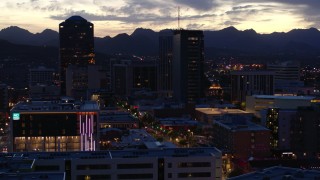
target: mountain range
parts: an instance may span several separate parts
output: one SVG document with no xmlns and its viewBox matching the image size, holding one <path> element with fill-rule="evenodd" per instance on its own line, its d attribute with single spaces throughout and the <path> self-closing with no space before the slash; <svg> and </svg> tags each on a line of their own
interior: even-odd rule
<svg viewBox="0 0 320 180">
<path fill-rule="evenodd" d="M 254 56 L 281 57 L 301 59 L 316 58 L 320 55 L 320 32 L 317 28 L 303 29 L 294 29 L 288 32 L 276 32 L 269 34 L 260 34 L 251 29 L 242 31 L 238 30 L 232 26 L 224 29 L 215 31 L 204 31 L 205 52 L 206 58 L 212 58 L 224 56 Z M 158 55 L 158 43 L 159 33 L 149 29 L 138 28 L 131 34 L 119 34 L 113 37 L 107 36 L 103 38 L 95 37 L 95 49 L 97 53 L 111 54 L 120 53 L 124 54 L 147 55 L 155 56 Z M 34 34 L 24 29 L 14 26 L 13 26 L 0 30 L 0 40 L 6 40 L 4 41 L 0 41 L 0 46 L 7 41 L 12 44 L 34 46 L 43 46 L 58 47 L 59 37 L 58 32 L 48 29 L 44 30 L 43 32 Z"/>
</svg>

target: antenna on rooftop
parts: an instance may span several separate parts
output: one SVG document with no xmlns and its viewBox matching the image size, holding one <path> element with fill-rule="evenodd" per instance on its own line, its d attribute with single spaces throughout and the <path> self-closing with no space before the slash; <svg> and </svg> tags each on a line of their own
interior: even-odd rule
<svg viewBox="0 0 320 180">
<path fill-rule="evenodd" d="M 178 6 L 178 29 L 180 29 L 180 6 Z"/>
</svg>

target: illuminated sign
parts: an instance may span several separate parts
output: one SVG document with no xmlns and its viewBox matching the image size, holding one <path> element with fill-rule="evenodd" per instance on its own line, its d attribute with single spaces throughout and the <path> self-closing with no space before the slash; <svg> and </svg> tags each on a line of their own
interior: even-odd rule
<svg viewBox="0 0 320 180">
<path fill-rule="evenodd" d="M 13 120 L 20 120 L 20 113 L 13 113 L 12 116 Z"/>
</svg>

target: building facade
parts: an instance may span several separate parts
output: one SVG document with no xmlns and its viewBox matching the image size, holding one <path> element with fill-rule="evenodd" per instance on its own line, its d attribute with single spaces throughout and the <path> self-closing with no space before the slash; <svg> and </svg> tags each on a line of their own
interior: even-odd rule
<svg viewBox="0 0 320 180">
<path fill-rule="evenodd" d="M 30 152 L 35 151 L 47 152 L 62 151 L 92 151 L 99 149 L 97 145 L 99 141 L 98 128 L 99 119 L 99 108 L 96 102 L 77 103 L 71 99 L 62 99 L 57 101 L 32 101 L 20 102 L 13 107 L 11 111 L 11 115 L 10 126 L 11 132 L 10 136 L 11 146 L 9 147 L 9 151 L 18 152 L 26 151 Z"/>
<path fill-rule="evenodd" d="M 46 99 L 53 98 L 57 98 L 59 95 L 59 85 L 56 71 L 54 69 L 48 68 L 41 66 L 40 66 L 36 68 L 29 69 L 29 98 L 35 98 L 42 99 L 42 98 Z"/>
<path fill-rule="evenodd" d="M 94 25 L 83 18 L 79 16 L 72 16 L 63 22 L 59 24 L 60 56 L 60 72 L 61 94 L 66 96 L 66 70 L 69 65 L 75 65 L 86 66 L 90 64 L 95 64 L 95 58 L 94 60 L 95 55 L 94 50 Z"/>
<path fill-rule="evenodd" d="M 166 180 L 164 179 L 185 179 L 185 178 L 197 180 L 218 180 L 222 179 L 221 157 L 221 152 L 217 149 L 213 147 L 211 148 L 176 148 L 145 150 L 110 151 L 87 152 L 67 153 L 42 153 L 21 153 L 9 154 L 13 156 L 2 155 L 9 158 L 16 157 L 26 157 L 23 159 L 31 159 L 35 162 L 31 164 L 35 172 L 65 172 L 65 180 L 92 179 L 108 179 L 112 180 L 133 179 Z"/>
<path fill-rule="evenodd" d="M 175 30 L 173 38 L 173 67 L 172 71 L 173 85 L 173 95 L 174 99 L 180 102 L 185 103 L 193 103 L 198 99 L 204 97 L 204 72 L 203 68 L 204 58 L 204 40 L 203 31 L 189 30 Z"/>
<path fill-rule="evenodd" d="M 241 103 L 246 101 L 246 96 L 257 95 L 273 95 L 274 93 L 274 72 L 270 71 L 232 71 L 231 74 L 231 101 Z"/>
<path fill-rule="evenodd" d="M 315 103 L 316 103 L 320 102 L 313 96 L 284 96 L 264 95 L 255 95 L 251 96 L 247 96 L 246 101 L 246 111 L 252 113 L 258 117 L 260 118 L 261 116 L 261 110 L 267 109 L 270 108 L 277 108 L 281 109 L 292 110 L 296 109 L 300 106 L 310 106 Z"/>
<path fill-rule="evenodd" d="M 270 157 L 270 130 L 262 126 L 256 124 L 252 122 L 247 118 L 243 116 L 237 115 L 223 115 L 220 119 L 215 121 L 213 125 L 213 129 L 214 145 L 218 148 L 224 153 L 230 154 L 239 159 L 247 159 L 251 157 L 258 158 Z"/>
<path fill-rule="evenodd" d="M 274 85 L 275 93 L 280 94 L 294 94 L 294 95 L 298 94 L 300 89 L 304 86 L 304 82 L 300 80 L 300 63 L 296 62 L 288 61 L 284 62 L 278 63 L 268 63 L 267 66 L 267 70 L 276 72 L 275 73 L 274 81 Z"/>
<path fill-rule="evenodd" d="M 318 138 L 320 135 L 320 111 L 318 107 L 312 106 L 314 107 L 300 107 L 297 109 L 297 113 L 295 117 L 291 122 L 291 135 L 290 133 L 291 139 L 291 149 L 294 154 L 299 158 L 304 159 L 320 158 L 320 139 Z"/>
<path fill-rule="evenodd" d="M 69 65 L 66 70 L 66 95 L 72 97 L 76 99 L 89 100 L 90 95 L 91 97 L 91 92 L 97 91 L 101 89 L 105 89 L 107 86 L 106 80 L 107 82 L 106 72 L 101 66 L 95 65 L 81 66 L 73 65 Z"/>
<path fill-rule="evenodd" d="M 120 64 L 114 64 L 113 67 L 113 91 L 118 95 L 125 95 L 129 96 L 130 95 L 136 90 L 147 90 L 156 91 L 157 89 L 157 65 L 152 61 L 126 61 L 128 60 L 124 61 Z"/>
<path fill-rule="evenodd" d="M 158 92 L 162 95 L 166 97 L 171 97 L 172 95 L 172 74 L 173 54 L 173 31 L 169 30 L 165 30 L 160 32 L 159 37 L 159 54 L 158 75 Z"/>
</svg>

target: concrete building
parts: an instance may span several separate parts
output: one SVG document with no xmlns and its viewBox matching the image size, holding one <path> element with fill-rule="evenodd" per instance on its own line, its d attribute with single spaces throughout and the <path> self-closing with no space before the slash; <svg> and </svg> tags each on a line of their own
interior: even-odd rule
<svg viewBox="0 0 320 180">
<path fill-rule="evenodd" d="M 313 106 L 311 107 L 300 107 L 297 109 L 297 113 L 295 117 L 291 122 L 291 134 L 290 132 L 291 140 L 291 149 L 294 154 L 300 159 L 312 159 L 320 157 L 320 139 L 317 137 L 320 137 L 320 111 L 319 107 Z"/>
<path fill-rule="evenodd" d="M 275 91 L 276 94 L 291 94 L 296 95 L 298 94 L 300 89 L 304 86 L 304 82 L 300 80 L 300 62 L 287 61 L 286 62 L 276 63 L 268 63 L 267 66 L 267 70 L 274 71 L 275 73 L 275 79 L 274 83 Z"/>
<path fill-rule="evenodd" d="M 242 103 L 246 101 L 246 96 L 257 95 L 273 95 L 274 93 L 274 77 L 275 73 L 271 71 L 232 71 L 231 74 L 231 101 L 235 102 Z"/>
<path fill-rule="evenodd" d="M 60 54 L 60 71 L 61 95 L 66 95 L 66 68 L 70 65 L 86 66 L 90 64 L 95 64 L 95 58 L 94 60 L 95 55 L 94 50 L 94 25 L 83 18 L 79 16 L 72 16 L 63 22 L 59 24 L 59 32 L 60 48 L 59 46 Z"/>
<path fill-rule="evenodd" d="M 177 131 L 182 130 L 193 130 L 197 128 L 198 125 L 199 127 L 199 122 L 190 118 L 191 117 L 187 118 L 180 117 L 182 118 L 177 118 L 171 117 L 173 118 L 156 118 L 156 121 L 158 121 L 162 129 L 169 130 Z"/>
<path fill-rule="evenodd" d="M 11 109 L 10 130 L 11 130 L 10 139 L 11 144 L 9 148 L 9 152 L 34 151 L 45 151 L 49 152 L 56 151 L 93 151 L 100 148 L 98 147 L 99 137 L 99 125 L 98 127 L 99 119 L 99 108 L 96 102 L 89 101 L 80 103 L 76 102 L 72 99 L 67 98 L 63 98 L 59 100 L 49 101 L 32 101 L 28 100 L 24 102 L 20 102 Z"/>
<path fill-rule="evenodd" d="M 60 89 L 58 79 L 58 75 L 54 69 L 41 66 L 40 66 L 36 68 L 29 69 L 29 98 L 38 99 L 47 99 L 58 98 L 60 94 Z"/>
<path fill-rule="evenodd" d="M 157 91 L 157 65 L 152 61 L 122 61 L 121 64 L 114 64 L 113 67 L 113 90 L 115 94 L 120 95 L 124 95 L 128 96 L 132 94 L 134 91 L 146 89 L 153 91 Z"/>
<path fill-rule="evenodd" d="M 172 97 L 173 92 L 172 75 L 173 54 L 173 31 L 171 30 L 163 30 L 165 31 L 160 31 L 159 36 L 159 55 L 158 76 L 158 93 L 165 97 Z"/>
<path fill-rule="evenodd" d="M 276 63 L 268 63 L 267 66 L 267 70 L 274 71 L 275 71 L 275 81 L 282 80 L 289 80 L 300 81 L 300 63 L 291 61 L 284 61 L 286 62 Z"/>
<path fill-rule="evenodd" d="M 320 151 L 320 142 L 317 137 L 320 135 L 320 131 L 318 125 L 320 124 L 319 113 L 319 108 L 315 105 L 308 106 L 300 106 L 295 109 L 291 109 L 271 108 L 260 111 L 262 116 L 261 121 L 262 125 L 270 129 L 271 133 L 270 139 L 271 147 L 275 154 L 280 156 L 282 153 L 291 152 L 291 154 L 294 154 L 295 158 L 301 159 L 312 158 L 316 158 L 320 156 L 319 149 Z"/>
<path fill-rule="evenodd" d="M 257 171 L 242 175 L 230 178 L 227 180 L 253 180 L 262 179 L 275 180 L 294 179 L 318 179 L 320 176 L 320 171 L 296 168 L 285 167 L 279 166 L 273 166 L 275 167 L 271 167 Z"/>
<path fill-rule="evenodd" d="M 240 115 L 225 115 L 220 118 L 214 121 L 213 127 L 213 131 L 214 145 L 218 148 L 224 153 L 233 155 L 237 159 L 247 159 L 251 157 L 259 158 L 270 157 L 270 130 L 260 125 L 253 123 L 245 117 Z"/>
<path fill-rule="evenodd" d="M 68 153 L 54 152 L 48 153 L 44 152 L 28 153 L 21 153 L 5 154 L 2 155 L 8 159 L 12 159 L 15 157 L 22 157 L 25 159 L 29 159 L 35 161 L 32 165 L 33 169 L 43 172 L 60 172 L 65 173 L 65 180 L 90 179 L 108 179 L 112 180 L 131 179 L 148 179 L 153 180 L 176 179 L 185 179 L 183 178 L 202 180 L 218 180 L 222 179 L 221 156 L 221 152 L 215 148 L 171 148 L 169 149 L 137 150 L 117 151 L 82 152 Z"/>
<path fill-rule="evenodd" d="M 205 122 L 211 124 L 213 123 L 215 119 L 227 114 L 234 115 L 239 115 L 251 118 L 253 117 L 253 114 L 246 111 L 245 111 L 238 109 L 217 108 L 216 108 L 197 108 L 195 109 L 196 113 L 195 112 L 197 121 Z"/>
<path fill-rule="evenodd" d="M 320 101 L 315 98 L 317 97 L 309 96 L 284 96 L 264 95 L 254 95 L 250 96 L 247 96 L 246 101 L 246 111 L 252 113 L 258 117 L 260 118 L 261 116 L 260 111 L 264 109 L 273 108 L 277 108 L 290 110 L 295 109 L 300 106 L 310 106 L 314 103 L 318 103 Z"/>
<path fill-rule="evenodd" d="M 78 99 L 85 100 L 89 100 L 91 95 L 91 92 L 97 91 L 101 89 L 105 89 L 107 84 L 106 83 L 107 79 L 106 75 L 106 71 L 100 66 L 96 65 L 81 66 L 73 65 L 69 65 L 66 70 L 66 95 L 74 98 L 78 100 Z"/>
<path fill-rule="evenodd" d="M 296 118 L 297 113 L 297 109 L 287 109 L 273 108 L 269 108 L 261 111 L 261 124 L 269 129 L 270 129 L 271 133 L 270 139 L 271 147 L 273 150 L 280 152 L 285 152 L 291 151 L 292 134 L 291 129 L 291 125 L 292 121 Z"/>
<path fill-rule="evenodd" d="M 137 128 L 139 128 L 139 124 L 138 119 L 132 116 L 129 112 L 117 111 L 101 111 L 100 114 L 100 121 L 99 125 L 101 129 L 108 128 L 117 128 L 123 130 Z"/>
<path fill-rule="evenodd" d="M 198 99 L 204 97 L 204 72 L 203 68 L 204 58 L 204 44 L 203 31 L 189 30 L 175 30 L 173 38 L 173 70 L 172 74 L 173 80 L 173 98 L 179 102 L 186 103 L 194 103 Z"/>
<path fill-rule="evenodd" d="M 38 66 L 40 67 L 34 68 L 29 69 L 29 86 L 37 85 L 38 84 L 53 85 L 57 82 L 55 70 L 51 68 L 47 68 L 43 66 Z"/>
</svg>

